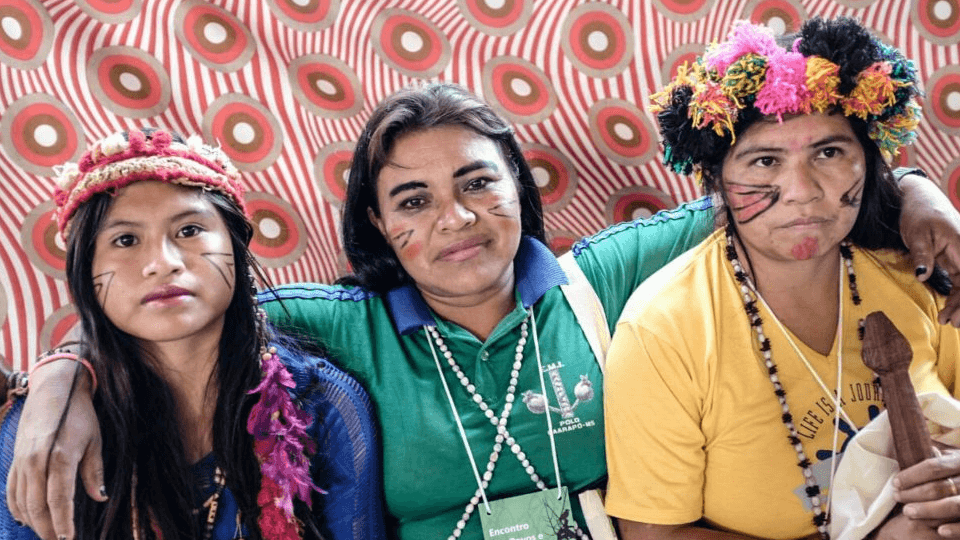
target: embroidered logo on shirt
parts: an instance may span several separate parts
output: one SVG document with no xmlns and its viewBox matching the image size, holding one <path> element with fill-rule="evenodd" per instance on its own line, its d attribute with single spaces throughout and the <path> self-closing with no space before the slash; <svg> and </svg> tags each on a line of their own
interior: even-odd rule
<svg viewBox="0 0 960 540">
<path fill-rule="evenodd" d="M 549 385 L 553 390 L 558 406 L 550 405 L 548 397 L 533 390 L 523 391 L 522 400 L 530 412 L 536 414 L 545 414 L 547 410 L 559 414 L 561 419 L 558 427 L 554 428 L 554 433 L 557 434 L 595 425 L 595 420 L 582 421 L 576 416 L 575 411 L 580 404 L 592 401 L 595 395 L 592 382 L 587 375 L 580 375 L 580 380 L 574 387 L 573 392 L 575 401 L 571 402 L 560 373 L 563 364 L 559 362 L 545 365 L 544 372 L 549 380 Z"/>
</svg>

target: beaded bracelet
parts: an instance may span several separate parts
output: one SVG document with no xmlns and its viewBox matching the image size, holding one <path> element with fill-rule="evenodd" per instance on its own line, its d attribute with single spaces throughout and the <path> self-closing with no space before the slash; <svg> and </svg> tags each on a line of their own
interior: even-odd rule
<svg viewBox="0 0 960 540">
<path fill-rule="evenodd" d="M 45 356 L 39 360 L 30 368 L 29 373 L 30 377 L 39 367 L 56 360 L 67 359 L 78 362 L 85 367 L 90 375 L 92 382 L 92 393 L 95 393 L 98 387 L 98 382 L 96 374 L 90 362 L 85 359 L 80 357 L 75 354 L 66 352 L 58 352 L 56 353 Z"/>
</svg>

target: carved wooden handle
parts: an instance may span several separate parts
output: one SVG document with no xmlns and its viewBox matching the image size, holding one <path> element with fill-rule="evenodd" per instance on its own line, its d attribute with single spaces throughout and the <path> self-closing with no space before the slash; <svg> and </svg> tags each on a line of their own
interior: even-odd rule
<svg viewBox="0 0 960 540">
<path fill-rule="evenodd" d="M 912 350 L 907 340 L 897 329 L 884 313 L 877 311 L 869 314 L 864 321 L 865 329 L 863 344 L 863 362 L 879 375 L 884 401 L 890 422 L 896 456 L 902 470 L 928 458 L 935 457 L 928 428 L 910 378 L 908 370 L 912 359 Z"/>
</svg>

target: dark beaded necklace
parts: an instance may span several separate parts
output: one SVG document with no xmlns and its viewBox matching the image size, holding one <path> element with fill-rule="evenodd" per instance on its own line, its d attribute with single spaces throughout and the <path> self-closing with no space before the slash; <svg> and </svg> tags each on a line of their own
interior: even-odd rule
<svg viewBox="0 0 960 540">
<path fill-rule="evenodd" d="M 786 399 L 786 393 L 779 379 L 777 366 L 773 360 L 770 342 L 764 332 L 757 302 L 757 294 L 738 258 L 734 242 L 734 233 L 732 225 L 728 224 L 725 230 L 726 236 L 726 256 L 731 264 L 743 298 L 745 311 L 759 343 L 759 349 L 782 411 L 781 418 L 788 432 L 787 439 L 797 455 L 797 464 L 801 468 L 806 486 L 805 491 L 810 501 L 813 512 L 813 522 L 823 540 L 829 540 L 828 524 L 829 516 L 821 498 L 821 489 L 814 476 L 811 462 L 805 453 Z M 840 244 L 840 254 L 847 271 L 849 286 L 854 305 L 860 305 L 861 299 L 858 292 L 852 259 L 853 255 L 849 244 L 845 241 Z"/>
</svg>

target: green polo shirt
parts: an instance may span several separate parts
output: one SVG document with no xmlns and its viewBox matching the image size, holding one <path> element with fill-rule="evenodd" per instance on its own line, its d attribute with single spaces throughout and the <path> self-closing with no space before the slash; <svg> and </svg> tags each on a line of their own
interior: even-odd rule
<svg viewBox="0 0 960 540">
<path fill-rule="evenodd" d="M 557 447 L 561 483 L 569 488 L 575 514 L 582 525 L 575 492 L 604 485 L 606 479 L 601 370 L 559 286 L 568 282 L 555 257 L 541 242 L 524 237 L 515 260 L 517 305 L 483 342 L 459 326 L 436 317 L 413 286 L 403 286 L 381 296 L 359 288 L 312 284 L 282 286 L 275 295 L 261 294 L 261 300 L 272 322 L 284 331 L 324 345 L 334 361 L 364 384 L 375 405 L 381 432 L 385 497 L 389 525 L 402 540 L 445 539 L 451 534 L 478 486 L 422 326 L 436 326 L 460 367 L 486 401 L 499 414 L 502 409 L 525 310 L 532 305 L 546 381 L 545 411 L 531 328 L 518 381 L 515 405 L 506 427 L 548 486 L 557 486 L 545 415 L 550 413 Z M 574 257 L 601 299 L 611 330 L 632 291 L 648 276 L 681 253 L 701 242 L 713 230 L 713 208 L 705 197 L 648 219 L 619 224 L 582 240 L 573 247 Z M 445 363 L 441 372 L 450 388 L 473 454 L 482 475 L 494 444 L 496 430 Z M 493 499 L 532 492 L 537 488 L 510 449 L 504 445 L 486 494 Z M 482 539 L 478 509 L 469 519 L 462 539 Z"/>
</svg>

